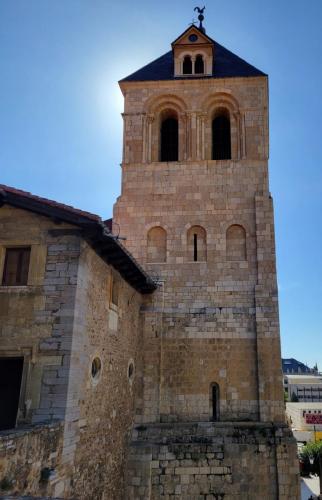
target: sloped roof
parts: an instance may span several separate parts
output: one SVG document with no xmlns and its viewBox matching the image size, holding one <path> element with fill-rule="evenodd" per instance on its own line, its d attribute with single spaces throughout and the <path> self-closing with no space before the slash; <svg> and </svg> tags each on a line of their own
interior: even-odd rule
<svg viewBox="0 0 322 500">
<path fill-rule="evenodd" d="M 215 43 L 215 41 L 207 35 L 205 31 L 202 30 L 198 27 L 194 25 L 193 25 L 191 26 L 190 26 L 173 41 L 171 45 L 173 46 L 190 31 L 199 33 L 199 37 L 200 36 L 204 39 L 205 39 L 210 43 Z"/>
<path fill-rule="evenodd" d="M 212 76 L 202 76 L 198 75 L 193 77 L 189 76 L 189 79 L 194 78 L 204 79 L 205 78 L 219 78 L 242 77 L 267 76 L 266 74 L 248 63 L 218 43 L 214 42 L 215 47 L 214 54 L 214 59 L 213 72 Z M 153 81 L 164 80 L 187 79 L 185 76 L 177 77 L 174 76 L 173 52 L 170 51 L 128 76 L 121 80 L 121 82 L 136 81 Z"/>
<path fill-rule="evenodd" d="M 62 221 L 75 225 L 80 229 L 80 234 L 93 248 L 100 257 L 108 264 L 113 266 L 131 286 L 142 293 L 149 293 L 155 290 L 157 286 L 130 253 L 111 232 L 111 221 L 105 223 L 98 215 L 83 211 L 68 205 L 34 195 L 28 192 L 4 185 L 0 184 L 0 207 L 7 205 L 26 210 L 47 217 L 57 222 Z"/>
</svg>

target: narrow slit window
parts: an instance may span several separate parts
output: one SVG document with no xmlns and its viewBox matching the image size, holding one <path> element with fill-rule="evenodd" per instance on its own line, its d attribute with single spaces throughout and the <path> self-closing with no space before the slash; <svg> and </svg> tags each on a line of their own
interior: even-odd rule
<svg viewBox="0 0 322 500">
<path fill-rule="evenodd" d="M 214 383 L 210 385 L 210 416 L 212 421 L 219 421 L 219 408 L 220 404 L 219 393 L 219 387 L 217 383 Z"/>
<path fill-rule="evenodd" d="M 205 262 L 207 259 L 207 237 L 206 232 L 204 228 L 200 226 L 192 226 L 187 233 L 187 247 L 188 253 L 187 257 L 189 262 Z"/>
<path fill-rule="evenodd" d="M 31 247 L 21 247 L 17 248 L 7 248 L 6 251 L 2 284 L 6 286 L 22 286 L 27 285 L 29 268 L 30 255 Z"/>
<path fill-rule="evenodd" d="M 194 247 L 194 259 L 192 260 L 197 261 L 198 261 L 198 247 L 197 234 L 195 234 L 193 235 L 194 239 L 194 243 L 193 241 Z"/>
<path fill-rule="evenodd" d="M 111 279 L 111 285 L 110 300 L 111 304 L 117 307 L 118 306 L 119 296 L 119 282 L 116 276 L 112 274 Z"/>
</svg>

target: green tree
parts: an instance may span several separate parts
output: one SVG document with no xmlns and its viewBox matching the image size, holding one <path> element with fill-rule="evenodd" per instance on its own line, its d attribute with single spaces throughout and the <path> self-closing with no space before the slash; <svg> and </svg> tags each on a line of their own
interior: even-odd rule
<svg viewBox="0 0 322 500">
<path fill-rule="evenodd" d="M 310 473 L 320 475 L 319 456 L 320 455 L 322 461 L 322 441 L 320 441 L 315 443 L 311 442 L 301 448 L 299 455 L 300 460 L 302 464 L 302 471 L 308 475 Z M 310 464 L 310 457 L 313 458 L 313 464 Z"/>
</svg>

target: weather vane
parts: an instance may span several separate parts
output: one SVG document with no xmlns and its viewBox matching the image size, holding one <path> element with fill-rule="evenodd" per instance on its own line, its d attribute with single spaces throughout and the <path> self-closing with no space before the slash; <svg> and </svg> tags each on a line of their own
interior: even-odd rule
<svg viewBox="0 0 322 500">
<path fill-rule="evenodd" d="M 205 5 L 203 8 L 196 7 L 195 6 L 194 11 L 196 11 L 200 14 L 198 15 L 199 25 L 199 29 L 204 32 L 205 32 L 205 28 L 203 27 L 202 22 L 204 20 L 204 16 L 203 13 L 205 9 Z"/>
</svg>

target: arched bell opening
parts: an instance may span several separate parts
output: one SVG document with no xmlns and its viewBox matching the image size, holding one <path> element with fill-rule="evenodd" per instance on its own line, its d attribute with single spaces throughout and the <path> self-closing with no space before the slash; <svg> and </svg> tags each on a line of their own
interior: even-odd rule
<svg viewBox="0 0 322 500">
<path fill-rule="evenodd" d="M 176 112 L 172 110 L 166 110 L 161 115 L 160 140 L 160 162 L 178 161 L 178 143 L 179 135 L 178 116 Z"/>
<path fill-rule="evenodd" d="M 190 55 L 186 55 L 183 60 L 183 74 L 192 74 L 192 60 Z"/>
<path fill-rule="evenodd" d="M 231 132 L 230 115 L 228 110 L 224 108 L 221 108 L 217 110 L 212 122 L 212 160 L 220 160 L 231 159 Z"/>
<path fill-rule="evenodd" d="M 204 74 L 204 63 L 203 56 L 199 54 L 196 56 L 195 63 L 195 74 Z"/>
</svg>

